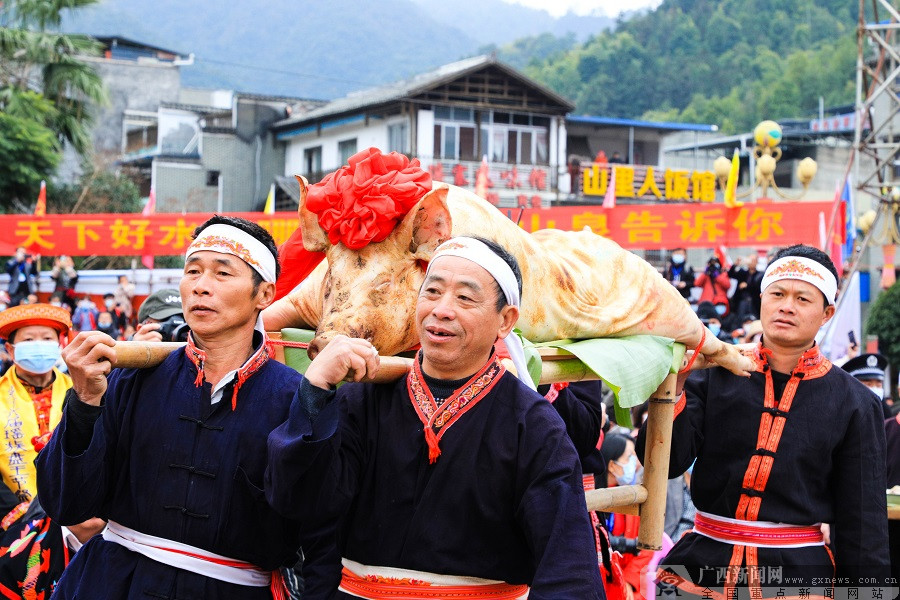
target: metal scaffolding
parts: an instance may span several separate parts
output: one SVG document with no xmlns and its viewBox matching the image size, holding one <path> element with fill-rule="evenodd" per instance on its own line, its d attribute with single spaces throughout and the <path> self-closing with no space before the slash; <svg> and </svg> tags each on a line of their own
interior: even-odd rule
<svg viewBox="0 0 900 600">
<path fill-rule="evenodd" d="M 890 0 L 859 0 L 858 44 L 856 84 L 856 121 L 853 154 L 846 173 L 853 169 L 857 198 L 868 197 L 876 201 L 876 216 L 853 257 L 850 274 L 858 269 L 860 257 L 870 244 L 900 244 L 898 221 L 900 214 L 900 165 L 897 158 L 900 153 L 900 48 L 897 31 L 900 27 L 900 13 Z"/>
</svg>

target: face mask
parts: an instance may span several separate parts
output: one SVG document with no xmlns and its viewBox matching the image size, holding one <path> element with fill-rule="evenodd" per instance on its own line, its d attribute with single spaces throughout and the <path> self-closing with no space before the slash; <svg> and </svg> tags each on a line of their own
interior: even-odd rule
<svg viewBox="0 0 900 600">
<path fill-rule="evenodd" d="M 118 334 L 117 328 L 112 324 L 103 325 L 98 323 L 97 329 L 102 332 L 115 338 Z"/>
<path fill-rule="evenodd" d="M 721 325 L 717 324 L 710 324 L 709 323 L 708 328 L 715 336 L 718 336 L 721 330 Z"/>
<path fill-rule="evenodd" d="M 60 357 L 60 347 L 58 342 L 52 341 L 26 341 L 14 344 L 15 352 L 15 363 L 27 371 L 37 374 L 45 374 L 51 370 Z"/>
<path fill-rule="evenodd" d="M 107 308 L 108 309 L 112 309 L 115 304 L 114 300 L 106 300 L 104 303 Z"/>
<path fill-rule="evenodd" d="M 877 396 L 879 400 L 883 400 L 884 395 L 884 391 L 883 387 L 870 387 L 869 389 Z"/>
<path fill-rule="evenodd" d="M 766 269 L 767 265 L 767 261 L 765 260 L 758 260 L 756 266 L 757 271 L 763 271 Z"/>
<path fill-rule="evenodd" d="M 726 310 L 726 306 L 724 305 L 716 305 L 715 308 L 716 313 L 721 316 L 725 314 Z"/>
<path fill-rule="evenodd" d="M 680 264 L 684 263 L 685 257 L 680 255 L 674 255 L 670 258 L 674 264 Z"/>
<path fill-rule="evenodd" d="M 5 310 L 7 307 L 7 305 L 2 303 L 0 303 L 0 311 Z"/>
<path fill-rule="evenodd" d="M 636 455 L 632 455 L 624 465 L 616 461 L 616 463 L 623 468 L 623 474 L 620 476 L 616 476 L 617 483 L 621 485 L 634 485 L 638 480 L 638 471 L 637 467 L 638 461 Z"/>
</svg>

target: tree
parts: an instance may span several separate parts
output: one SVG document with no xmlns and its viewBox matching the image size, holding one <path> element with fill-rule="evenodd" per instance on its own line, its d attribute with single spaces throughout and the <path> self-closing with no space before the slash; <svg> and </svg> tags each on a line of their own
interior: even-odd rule
<svg viewBox="0 0 900 600">
<path fill-rule="evenodd" d="M 105 165 L 85 163 L 83 167 L 83 173 L 75 184 L 53 184 L 48 191 L 48 212 L 61 213 L 75 212 L 80 213 L 139 213 L 142 208 L 140 190 L 131 178 L 121 172 L 111 172 Z"/>
<path fill-rule="evenodd" d="M 662 111 L 671 116 L 673 107 L 681 113 L 676 119 L 719 124 L 722 133 L 746 131 L 765 118 L 804 117 L 814 113 L 821 95 L 829 106 L 853 101 L 856 38 L 854 29 L 856 8 L 842 0 L 666 0 L 656 9 L 628 19 L 619 19 L 613 31 L 603 32 L 579 46 L 530 65 L 529 74 L 556 91 L 576 100 L 576 112 L 634 118 L 651 111 Z"/>
<path fill-rule="evenodd" d="M 140 190 L 128 173 L 120 171 L 111 171 L 101 158 L 95 157 L 93 162 L 84 161 L 83 172 L 75 184 L 51 183 L 48 189 L 48 212 L 57 213 L 77 212 L 82 213 L 139 213 L 142 207 Z M 75 262 L 79 269 L 117 269 L 130 267 L 135 257 L 94 255 L 80 258 Z M 157 267 L 162 268 L 164 263 L 157 262 Z M 183 262 L 174 266 L 183 266 Z"/>
<path fill-rule="evenodd" d="M 37 197 L 40 181 L 55 169 L 60 159 L 59 145 L 54 132 L 37 120 L 16 117 L 0 111 L 0 199 L 8 199 L 8 202 L 0 202 L 0 211 L 7 207 L 18 212 L 27 212 Z M 49 112 L 53 106 L 39 98 L 32 98 L 33 105 Z"/>
<path fill-rule="evenodd" d="M 891 384 L 892 396 L 896 402 L 898 398 L 897 391 L 894 387 L 897 380 L 897 370 L 900 366 L 900 283 L 896 283 L 888 289 L 879 294 L 870 311 L 867 321 L 867 334 L 878 336 L 878 344 L 879 350 L 889 361 L 893 375 Z"/>
<path fill-rule="evenodd" d="M 50 131 L 56 139 L 56 154 L 61 154 L 63 143 L 68 143 L 82 156 L 87 155 L 91 148 L 89 129 L 92 119 L 92 107 L 107 100 L 102 80 L 92 67 L 80 57 L 100 54 L 100 44 L 86 36 L 62 34 L 52 30 L 59 27 L 63 11 L 95 4 L 99 0 L 12 0 L 0 3 L 0 112 L 17 121 L 6 120 L 5 127 L 31 131 L 39 135 Z M 46 143 L 25 139 L 18 142 L 23 151 L 17 162 L 22 170 L 40 174 L 37 180 L 49 178 L 60 158 L 50 159 L 41 152 L 34 153 L 38 146 L 48 151 Z M 38 193 L 32 176 L 32 189 L 12 188 L 0 197 L 0 206 L 14 207 Z M 25 164 L 28 157 L 34 157 L 35 163 Z M 10 145 L 18 143 L 11 139 Z"/>
</svg>

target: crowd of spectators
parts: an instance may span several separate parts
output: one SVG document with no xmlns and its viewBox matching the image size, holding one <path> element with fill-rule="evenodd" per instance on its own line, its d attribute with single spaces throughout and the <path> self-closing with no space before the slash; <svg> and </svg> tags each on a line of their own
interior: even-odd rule
<svg viewBox="0 0 900 600">
<path fill-rule="evenodd" d="M 74 332 L 93 330 L 102 331 L 117 340 L 157 341 L 161 340 L 159 319 L 145 317 L 142 321 L 134 306 L 135 286 L 126 274 L 120 275 L 116 286 L 102 296 L 102 304 L 98 304 L 99 296 L 76 292 L 79 276 L 72 257 L 62 255 L 53 260 L 49 275 L 54 284 L 52 292 L 43 302 L 66 309 L 70 314 Z M 6 291 L 0 288 L 0 311 L 16 306 L 40 303 L 38 283 L 41 272 L 41 256 L 29 254 L 25 248 L 19 247 L 14 256 L 6 262 L 6 272 L 10 278 Z M 170 304 L 167 317 L 175 310 L 179 316 L 181 312 L 177 290 L 165 290 L 167 298 L 174 298 Z M 4 374 L 12 362 L 0 343 L 0 375 Z"/>
<path fill-rule="evenodd" d="M 720 339 L 729 343 L 746 343 L 756 341 L 761 333 L 759 320 L 760 308 L 760 285 L 768 260 L 779 248 L 774 248 L 765 256 L 754 253 L 736 258 L 732 264 L 722 264 L 723 256 L 715 254 L 709 257 L 702 271 L 697 272 L 686 261 L 686 248 L 675 248 L 672 252 L 662 275 L 691 303 L 701 321 Z"/>
</svg>

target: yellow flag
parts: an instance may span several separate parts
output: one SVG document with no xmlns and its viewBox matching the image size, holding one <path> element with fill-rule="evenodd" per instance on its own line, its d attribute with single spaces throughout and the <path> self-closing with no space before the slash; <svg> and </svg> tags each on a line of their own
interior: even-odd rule
<svg viewBox="0 0 900 600">
<path fill-rule="evenodd" d="M 737 201 L 736 190 L 738 181 L 740 164 L 739 159 L 739 152 L 735 148 L 724 192 L 724 203 L 727 208 L 732 208 L 742 206 L 743 202 Z"/>
<path fill-rule="evenodd" d="M 275 210 L 275 184 L 273 183 L 270 188 L 266 201 L 264 209 L 264 213 L 270 215 L 274 214 Z"/>
</svg>

